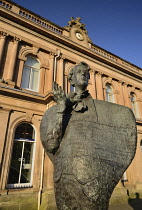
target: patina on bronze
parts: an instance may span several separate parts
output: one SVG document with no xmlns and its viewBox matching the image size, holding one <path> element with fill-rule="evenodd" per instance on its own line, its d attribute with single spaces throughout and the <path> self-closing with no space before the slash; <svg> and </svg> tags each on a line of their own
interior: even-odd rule
<svg viewBox="0 0 142 210">
<path fill-rule="evenodd" d="M 54 83 L 53 94 L 57 104 L 46 111 L 41 122 L 41 140 L 46 152 L 54 164 L 54 172 L 55 194 L 57 206 L 57 210 L 107 210 L 109 205 L 109 200 L 114 188 L 131 162 L 134 156 L 136 147 L 136 125 L 134 116 L 131 110 L 127 107 L 99 100 L 93 100 L 91 96 L 86 89 L 88 84 L 89 76 L 89 67 L 85 62 L 81 62 L 72 69 L 69 75 L 69 80 L 74 87 L 75 85 L 75 91 L 67 95 L 64 92 L 61 87 Z"/>
</svg>

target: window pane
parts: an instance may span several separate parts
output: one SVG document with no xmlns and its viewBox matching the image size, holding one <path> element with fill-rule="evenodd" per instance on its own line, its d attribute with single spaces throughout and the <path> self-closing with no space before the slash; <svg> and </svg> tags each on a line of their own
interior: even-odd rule
<svg viewBox="0 0 142 210">
<path fill-rule="evenodd" d="M 11 160 L 10 169 L 9 175 L 8 184 L 12 184 L 9 186 L 13 186 L 13 184 L 18 184 L 19 187 L 20 185 L 20 183 L 30 183 L 31 181 L 32 164 L 33 160 L 33 155 L 34 141 L 35 133 L 33 128 L 30 124 L 24 123 L 20 125 L 16 128 L 15 134 L 13 148 L 12 156 Z M 30 141 L 33 140 L 33 142 Z"/>
<path fill-rule="evenodd" d="M 20 125 L 19 125 L 16 130 L 14 139 L 26 139 L 33 140 L 35 138 L 34 135 L 34 129 L 33 128 L 30 124 L 24 123 Z"/>
<path fill-rule="evenodd" d="M 138 118 L 139 117 L 138 106 L 136 99 L 136 98 L 135 94 L 131 92 L 130 95 L 131 104 L 133 113 L 136 115 L 134 116 Z"/>
<path fill-rule="evenodd" d="M 110 84 L 106 84 L 106 101 L 110 102 L 114 102 L 114 97 L 112 87 L 111 88 Z"/>
<path fill-rule="evenodd" d="M 32 57 L 27 57 L 27 59 L 25 63 L 25 65 L 39 69 L 40 67 L 38 60 Z"/>
<path fill-rule="evenodd" d="M 23 161 L 21 174 L 21 178 L 20 183 L 29 183 L 30 181 L 31 175 L 32 163 L 33 147 L 33 143 L 29 142 L 25 142 L 24 147 Z"/>
<path fill-rule="evenodd" d="M 30 89 L 37 91 L 38 91 L 39 81 L 39 71 L 38 71 L 34 69 L 32 69 L 32 74 L 30 86 Z"/>
<path fill-rule="evenodd" d="M 30 67 L 24 66 L 24 68 L 22 78 L 22 82 L 21 87 L 24 88 L 29 88 L 30 76 L 30 71 L 31 73 Z"/>
<path fill-rule="evenodd" d="M 9 175 L 8 184 L 11 184 L 18 183 L 19 178 L 20 166 L 21 162 L 21 158 L 22 150 L 23 142 L 14 141 L 13 150 L 11 162 Z"/>
<path fill-rule="evenodd" d="M 24 67 L 22 79 L 21 87 L 26 89 L 35 90 L 33 91 L 38 91 L 39 81 L 39 74 L 40 64 L 38 60 L 32 57 L 27 57 L 27 59 L 24 65 Z"/>
<path fill-rule="evenodd" d="M 38 61 L 36 59 L 36 61 L 32 66 L 33 68 L 40 69 L 40 66 Z"/>
<path fill-rule="evenodd" d="M 108 94 L 112 94 L 112 89 L 108 83 L 106 86 L 106 91 Z"/>
</svg>

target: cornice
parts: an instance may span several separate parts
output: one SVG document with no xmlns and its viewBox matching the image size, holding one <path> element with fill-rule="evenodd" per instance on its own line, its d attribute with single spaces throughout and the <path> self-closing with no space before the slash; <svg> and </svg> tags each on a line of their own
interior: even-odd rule
<svg viewBox="0 0 142 210">
<path fill-rule="evenodd" d="M 0 32 L 0 38 L 6 38 L 6 36 L 10 35 L 6 33 L 7 32 L 1 31 Z"/>
<path fill-rule="evenodd" d="M 87 59 L 92 60 L 90 59 L 95 59 L 96 62 L 101 62 L 101 65 L 105 64 L 109 66 L 109 67 L 113 67 L 117 71 L 122 74 L 122 72 L 129 77 L 131 77 L 137 79 L 138 79 L 139 83 L 142 79 L 142 74 L 140 74 L 141 69 L 137 67 L 138 71 L 139 72 L 137 72 L 131 69 L 132 65 L 128 66 L 124 66 L 122 63 L 118 63 L 109 59 L 108 58 L 97 53 L 93 50 L 76 43 L 65 37 L 55 33 L 52 31 L 46 30 L 43 28 L 41 26 L 32 24 L 32 27 L 34 27 L 34 33 L 31 29 L 31 22 L 28 22 L 28 19 L 22 19 L 22 17 L 15 14 L 12 16 L 16 16 L 13 18 L 17 19 L 18 17 L 18 21 L 22 21 L 22 22 L 24 26 L 22 27 L 28 27 L 26 29 L 28 28 L 28 32 L 30 31 L 31 34 L 35 33 L 34 34 L 39 37 L 49 41 L 49 42 L 58 45 L 56 46 L 60 46 L 65 49 L 66 48 L 72 49 L 72 51 L 74 50 L 76 54 L 80 54 L 83 58 L 87 57 Z M 10 17 L 12 15 L 11 12 L 6 10 L 7 14 L 9 12 Z M 17 22 L 17 26 L 19 25 L 19 30 L 21 26 L 18 23 Z M 24 25 L 24 24 L 28 24 L 29 25 Z M 32 41 L 30 40 L 29 40 L 30 42 Z M 30 30 L 29 28 L 30 25 Z"/>
<path fill-rule="evenodd" d="M 6 103 L 1 103 L 1 107 L 0 112 L 8 112 L 16 110 L 16 112 L 30 113 L 31 111 L 34 115 L 38 115 L 43 116 L 43 115 L 45 111 L 44 109 L 44 111 L 40 110 L 39 110 L 32 108 L 31 109 L 26 107 L 22 106 L 19 105 L 19 106 L 15 104 L 11 104 L 13 105 Z"/>
<path fill-rule="evenodd" d="M 25 8 L 18 4 L 10 0 L 2 0 L 0 5 L 1 7 L 14 13 L 22 16 L 26 18 L 26 19 L 30 19 L 34 22 L 38 22 L 36 23 L 39 24 L 43 25 L 43 22 L 45 22 L 53 27 L 55 27 L 59 30 L 62 31 L 63 29 L 64 28 L 54 23 L 49 20 L 48 20 L 45 18 L 44 18 L 41 16 L 31 11 L 26 8 Z M 32 19 L 34 18 L 35 20 Z"/>
<path fill-rule="evenodd" d="M 46 104 L 50 102 L 54 99 L 53 98 L 51 92 L 47 92 L 46 94 L 41 95 L 37 93 L 31 91 L 18 89 L 10 87 L 7 85 L 0 84 L 0 91 L 1 95 L 14 98 L 23 100 L 33 102 L 40 104 L 48 105 Z"/>
</svg>

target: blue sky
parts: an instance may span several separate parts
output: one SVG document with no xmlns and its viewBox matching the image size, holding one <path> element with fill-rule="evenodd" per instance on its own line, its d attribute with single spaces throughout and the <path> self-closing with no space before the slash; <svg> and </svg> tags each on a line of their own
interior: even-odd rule
<svg viewBox="0 0 142 210">
<path fill-rule="evenodd" d="M 81 17 L 81 22 L 85 24 L 88 31 L 88 36 L 92 39 L 93 43 L 114 54 L 142 68 L 142 0 L 79 0 L 59 0 L 61 1 L 53 0 L 15 0 L 13 1 L 24 7 L 57 24 L 61 26 L 66 26 L 71 17 Z"/>
</svg>

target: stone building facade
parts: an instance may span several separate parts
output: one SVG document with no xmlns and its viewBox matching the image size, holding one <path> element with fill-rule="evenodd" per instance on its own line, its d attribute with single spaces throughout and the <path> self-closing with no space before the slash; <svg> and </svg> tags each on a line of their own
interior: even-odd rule
<svg viewBox="0 0 142 210">
<path fill-rule="evenodd" d="M 90 79 L 88 88 L 91 94 L 94 99 L 104 100 L 130 107 L 133 111 L 136 117 L 138 138 L 136 155 L 132 163 L 125 173 L 115 189 L 111 199 L 111 205 L 123 197 L 123 202 L 127 202 L 128 198 L 127 194 L 131 195 L 142 192 L 142 137 L 142 69 L 109 52 L 92 43 L 80 18 L 71 18 L 66 27 L 61 27 L 20 6 L 9 0 L 1 0 L 0 3 L 0 69 L 0 164 L 1 168 L 0 185 L 0 209 L 56 209 L 55 205 L 54 194 L 53 181 L 52 177 L 53 173 L 53 166 L 43 149 L 40 140 L 40 136 L 39 129 L 42 116 L 45 111 L 54 104 L 51 93 L 52 89 L 53 81 L 55 81 L 68 93 L 73 90 L 68 81 L 68 73 L 72 67 L 82 61 L 84 61 L 90 65 Z"/>
</svg>

